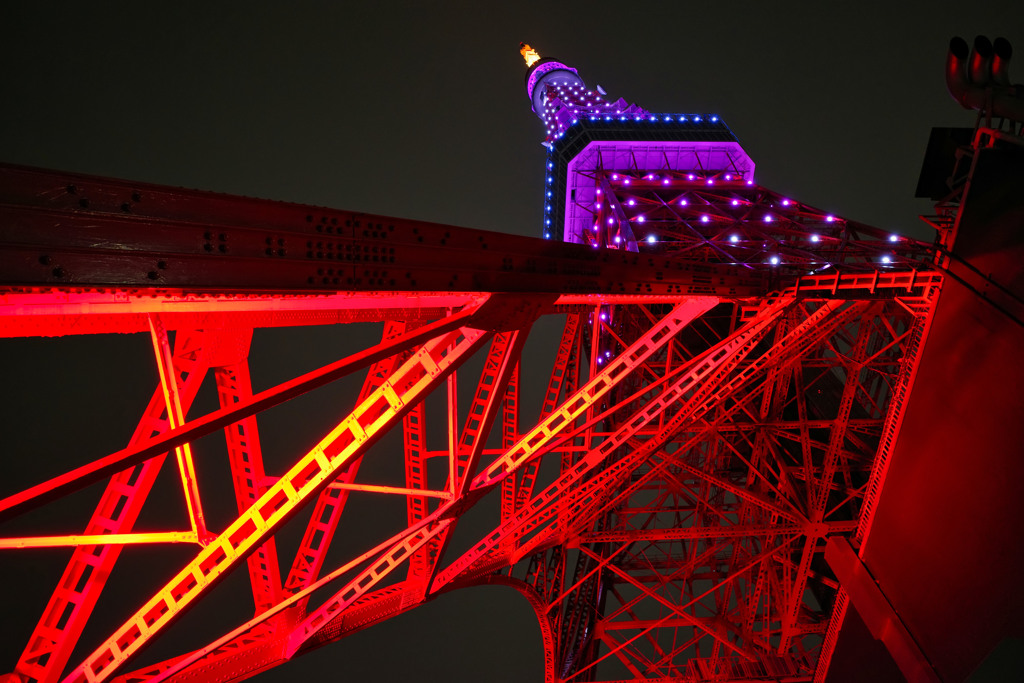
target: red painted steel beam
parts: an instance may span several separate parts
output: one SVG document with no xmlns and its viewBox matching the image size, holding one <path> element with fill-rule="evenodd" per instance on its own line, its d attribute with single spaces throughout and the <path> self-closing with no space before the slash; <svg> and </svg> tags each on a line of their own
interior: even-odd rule
<svg viewBox="0 0 1024 683">
<path fill-rule="evenodd" d="M 619 379 L 648 357 L 688 323 L 711 308 L 717 301 L 710 298 L 688 300 L 682 303 L 668 316 L 650 329 L 648 333 L 564 402 L 560 409 L 540 422 L 531 432 L 525 434 L 517 445 L 473 480 L 472 488 L 481 488 L 493 484 L 542 454 L 544 447 L 550 445 L 554 437 L 564 426 L 572 423 L 602 397 L 607 394 Z"/>
<path fill-rule="evenodd" d="M 0 165 L 0 178 L 6 186 L 0 197 L 0 285 L 11 287 L 79 287 L 90 286 L 187 288 L 222 292 L 247 290 L 314 291 L 565 292 L 623 294 L 715 294 L 733 296 L 753 295 L 767 292 L 766 277 L 735 266 L 687 262 L 664 258 L 638 259 L 635 254 L 613 250 L 596 251 L 579 245 L 429 223 L 155 186 L 128 190 L 121 181 Z M 111 203 L 107 197 L 121 193 L 138 199 Z M 87 199 L 88 193 L 105 199 Z"/>
<path fill-rule="evenodd" d="M 565 392 L 566 396 L 576 391 L 579 382 L 570 369 L 570 360 L 577 351 L 581 333 L 580 314 L 569 314 L 566 320 L 541 407 L 540 419 L 546 419 L 553 411 L 558 404 L 558 400 Z M 536 479 L 541 461 L 535 460 L 523 468 L 518 484 L 515 477 L 507 477 L 502 483 L 502 492 L 509 491 L 508 503 L 503 503 L 502 518 L 506 519 L 533 496 Z"/>
<path fill-rule="evenodd" d="M 50 597 L 14 669 L 15 673 L 30 680 L 52 683 L 58 679 L 69 659 L 73 649 L 93 612 L 122 549 L 121 545 L 76 546 L 56 588 Z M 111 477 L 85 528 L 85 535 L 130 534 L 167 455 L 165 450 L 131 467 L 121 470 Z M 214 342 L 209 334 L 178 332 L 172 362 L 183 410 L 187 411 L 197 393 L 208 370 Z M 158 386 L 131 438 L 129 446 L 143 442 L 156 434 L 166 433 L 169 428 L 163 391 Z"/>
<path fill-rule="evenodd" d="M 91 546 L 114 544 L 121 545 L 155 543 L 185 543 L 198 544 L 198 539 L 195 532 L 147 532 L 116 534 L 41 536 L 9 538 L 0 538 L 0 549 L 16 549 L 58 547 Z"/>
<path fill-rule="evenodd" d="M 303 504 L 325 487 L 343 466 L 359 456 L 409 409 L 410 405 L 440 382 L 485 341 L 487 334 L 481 331 L 464 328 L 437 337 L 421 349 L 376 391 L 275 482 L 246 513 L 242 515 L 204 549 L 74 670 L 66 678 L 67 683 L 81 683 L 107 680 L 115 671 L 202 595 L 227 571 L 261 544 Z M 401 543 L 406 552 L 426 541 L 428 532 L 412 532 Z M 376 564 L 370 568 L 380 577 Z"/>
<path fill-rule="evenodd" d="M 829 538 L 825 548 L 825 559 L 833 571 L 869 630 L 876 639 L 881 640 L 908 681 L 919 681 L 923 683 L 940 683 L 940 679 L 923 652 L 896 612 L 867 568 L 860 559 L 845 537 L 834 536 Z"/>
<path fill-rule="evenodd" d="M 173 375 L 174 370 L 167 333 L 158 318 L 151 317 L 149 321 L 154 353 L 166 406 L 166 414 L 171 431 L 183 425 L 185 419 L 177 382 Z M 186 441 L 174 448 L 189 519 L 193 532 L 203 545 L 209 540 L 210 534 L 206 526 L 190 443 Z"/>
<path fill-rule="evenodd" d="M 521 359 L 517 359 L 506 390 L 502 408 L 502 450 L 506 450 L 512 447 L 519 437 L 519 404 Z M 500 509 L 501 519 L 507 519 L 512 513 L 514 509 L 516 493 L 516 479 L 512 477 L 502 481 L 501 489 L 501 500 Z"/>
<path fill-rule="evenodd" d="M 33 289 L 29 291 L 0 287 L 0 338 L 41 336 L 52 337 L 71 335 L 148 332 L 148 316 L 158 315 L 168 331 L 219 328 L 251 329 L 271 327 L 340 324 L 358 322 L 379 322 L 391 319 L 424 322 L 444 317 L 449 310 L 474 305 L 487 297 L 486 293 L 380 292 L 342 292 L 320 293 L 261 292 L 238 294 L 150 288 L 79 290 L 58 287 Z"/>
<path fill-rule="evenodd" d="M 243 419 L 224 431 L 237 510 L 240 515 L 250 508 L 265 491 L 265 471 L 256 418 L 252 416 Z M 214 373 L 220 407 L 228 407 L 253 396 L 247 356 L 252 336 L 252 330 L 243 330 L 232 336 L 226 331 L 219 334 L 222 347 L 234 347 L 232 357 L 219 359 Z M 282 586 L 275 538 L 271 538 L 247 558 L 247 562 L 256 613 L 267 610 L 280 599 Z"/>
<path fill-rule="evenodd" d="M 319 494 L 285 583 L 285 592 L 296 593 L 311 585 L 316 579 L 322 567 L 348 498 L 348 493 L 358 472 L 361 459 L 348 466 L 329 487 Z M 368 371 L 356 400 L 356 405 L 360 405 L 383 384 L 400 364 L 406 354 L 399 353 L 393 356 L 376 362 Z M 407 326 L 405 322 L 388 321 L 382 335 L 382 343 L 394 340 L 406 331 Z M 306 602 L 302 600 L 298 605 L 300 611 L 305 608 Z"/>
<path fill-rule="evenodd" d="M 416 490 L 426 490 L 428 485 L 427 474 L 425 407 L 421 401 L 413 407 L 403 420 L 403 450 L 405 466 L 405 479 L 408 488 Z M 425 496 L 408 496 L 406 505 L 407 513 L 407 523 L 410 527 L 422 521 L 428 514 L 427 500 Z M 428 570 L 427 556 L 423 553 L 416 553 L 410 559 L 407 580 L 421 583 Z"/>
<path fill-rule="evenodd" d="M 493 424 L 501 407 L 506 388 L 520 355 L 529 331 L 529 325 L 523 329 L 495 334 L 466 416 L 465 425 L 452 444 L 448 453 L 449 475 L 445 488 L 455 500 L 468 500 L 468 484 L 477 467 Z M 414 591 L 418 598 L 425 598 L 459 520 L 455 517 L 446 529 L 423 546 L 416 554 L 415 563 L 411 560 L 410 567 L 417 567 L 416 573 L 410 573 L 410 579 L 415 585 Z M 449 422 L 454 423 L 457 417 L 453 389 L 449 388 Z"/>
<path fill-rule="evenodd" d="M 311 293 L 291 291 L 228 293 L 157 287 L 91 290 L 54 286 L 28 290 L 0 287 L 0 337 L 59 336 L 75 334 L 148 332 L 147 315 L 158 314 L 168 330 L 219 327 L 255 328 L 300 325 L 316 325 L 393 320 L 425 321 L 444 317 L 446 309 L 462 307 L 488 295 L 484 292 L 374 292 L 336 291 Z M 894 298 L 915 315 L 925 312 L 943 276 L 940 272 L 894 269 L 879 273 L 833 273 L 799 277 L 794 284 L 783 290 L 786 296 L 847 299 Z M 677 297 L 660 294 L 602 294 L 562 293 L 556 303 L 564 307 L 677 301 Z"/>
<path fill-rule="evenodd" d="M 127 448 L 67 472 L 55 478 L 0 500 L 0 521 L 86 486 L 179 445 L 196 439 L 340 378 L 354 371 L 419 344 L 432 337 L 457 328 L 478 314 L 479 308 L 471 308 L 419 328 L 394 339 L 380 344 L 256 394 L 251 397 L 188 422 L 180 428 L 132 445 Z"/>
<path fill-rule="evenodd" d="M 519 538 L 533 533 L 540 527 L 551 523 L 560 506 L 576 524 L 585 523 L 593 514 L 591 508 L 600 506 L 604 498 L 593 493 L 599 486 L 610 486 L 602 478 L 621 483 L 608 475 L 617 470 L 624 476 L 650 452 L 660 447 L 679 427 L 674 423 L 662 428 L 661 436 L 650 441 L 573 491 L 574 485 L 630 439 L 633 433 L 688 396 L 692 405 L 701 406 L 706 394 L 695 390 L 719 366 L 750 351 L 766 330 L 768 325 L 783 309 L 784 305 L 778 305 L 725 342 L 721 348 L 682 367 L 673 383 L 624 422 L 625 426 L 605 440 L 496 530 L 444 570 L 435 583 L 435 591 L 452 581 L 491 551 L 501 547 L 506 554 L 516 553 L 520 557 L 528 553 L 527 549 L 515 547 Z M 667 325 L 678 324 L 675 310 L 620 356 L 637 363 L 655 350 L 654 339 L 664 345 L 670 337 L 662 333 Z M 555 419 L 567 408 L 579 414 L 586 409 L 584 398 L 600 383 L 627 376 L 612 364 L 567 400 L 554 415 Z M 552 424 L 549 416 L 520 442 L 535 449 L 554 436 L 550 426 L 562 427 L 573 424 L 571 419 L 563 419 Z M 550 543 L 554 538 L 536 533 L 529 542 L 534 546 Z M 680 415 L 691 416 L 691 410 L 681 409 L 673 418 L 678 422 Z M 555 527 L 558 533 L 567 538 L 571 532 Z M 491 470 L 502 464 L 504 458 L 498 458 Z"/>
<path fill-rule="evenodd" d="M 411 534 L 415 534 L 429 524 L 437 522 L 439 515 L 435 512 L 426 519 L 409 527 L 325 575 L 307 587 L 285 598 L 268 610 L 259 614 L 202 648 L 145 669 L 115 677 L 113 681 L 128 683 L 161 683 L 166 680 L 205 680 L 213 668 L 214 679 L 221 680 L 222 674 L 217 668 L 217 660 L 227 654 L 241 661 L 235 672 L 226 676 L 229 681 L 246 677 L 253 672 L 284 662 L 282 652 L 285 636 L 276 628 L 267 626 L 272 619 L 308 600 L 314 593 L 335 583 L 369 560 L 381 557 Z M 210 658 L 214 661 L 212 667 L 208 666 Z M 267 651 L 267 644 L 274 646 Z"/>
</svg>

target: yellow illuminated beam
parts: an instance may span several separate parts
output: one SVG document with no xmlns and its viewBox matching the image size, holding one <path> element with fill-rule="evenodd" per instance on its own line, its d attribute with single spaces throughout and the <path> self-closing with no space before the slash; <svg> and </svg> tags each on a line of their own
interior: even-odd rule
<svg viewBox="0 0 1024 683">
<path fill-rule="evenodd" d="M 183 425 L 185 421 L 173 367 L 172 357 L 165 327 L 159 317 L 151 314 L 147 316 L 166 406 L 166 413 L 169 425 L 172 430 Z M 192 528 L 200 542 L 205 543 L 213 536 L 207 529 L 202 508 L 190 444 L 186 442 L 174 448 L 179 467 L 187 509 Z"/>
<path fill-rule="evenodd" d="M 50 536 L 7 538 L 0 538 L 0 549 L 55 547 L 74 546 L 107 545 L 111 544 L 116 545 L 143 543 L 198 543 L 197 536 L 194 532 L 153 532 L 145 533 Z"/>
</svg>

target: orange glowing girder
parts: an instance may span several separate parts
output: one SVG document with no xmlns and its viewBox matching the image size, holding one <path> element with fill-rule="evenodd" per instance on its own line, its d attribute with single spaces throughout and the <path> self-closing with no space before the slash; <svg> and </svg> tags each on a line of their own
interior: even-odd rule
<svg viewBox="0 0 1024 683">
<path fill-rule="evenodd" d="M 252 292 L 99 286 L 95 292 L 43 283 L 4 289 L 0 309 L 3 336 L 108 331 L 149 333 L 160 381 L 128 446 L 27 489 L 2 492 L 0 522 L 101 481 L 109 481 L 84 532 L 55 536 L 4 534 L 5 559 L 41 546 L 76 544 L 67 568 L 13 672 L 20 681 L 204 681 L 241 679 L 462 587 L 487 584 L 511 586 L 529 599 L 541 627 L 545 681 L 735 678 L 762 672 L 807 679 L 812 673 L 839 586 L 820 564 L 825 540 L 848 535 L 868 523 L 879 484 L 878 463 L 889 446 L 942 276 L 934 272 L 896 269 L 798 276 L 767 297 L 760 277 L 642 262 L 646 255 L 613 254 L 578 278 L 578 253 L 558 246 L 533 262 L 523 255 L 535 246 L 511 239 L 509 269 L 492 286 L 543 271 L 543 279 L 515 283 L 516 294 L 476 291 L 315 291 L 270 288 Z M 248 351 L 264 327 L 382 321 L 381 342 L 279 384 L 254 393 Z M 100 595 L 124 542 L 192 542 L 195 551 L 168 582 L 151 580 L 129 617 L 66 670 L 87 621 L 101 613 Z M 318 444 L 288 465 L 264 464 L 256 415 L 359 370 L 367 370 L 361 386 Z M 245 558 L 256 613 L 238 610 L 236 628 L 198 649 L 131 673 L 126 664 L 201 599 Z M 176 486 L 193 532 L 150 532 L 133 528 L 167 452 L 181 448 Z M 345 545 L 335 534 L 350 497 L 378 498 L 395 507 L 394 522 L 335 565 L 327 552 Z M 310 216 L 308 208 L 210 196 L 210 217 L 244 241 L 260 231 L 253 216 L 266 207 L 271 221 Z M 451 541 L 469 508 L 496 504 L 494 527 L 454 554 Z M 529 352 L 531 333 L 543 316 L 556 316 L 562 327 L 557 352 L 545 365 Z M 223 482 L 207 476 L 202 436 L 224 429 L 230 476 Z M 238 512 L 204 538 L 199 496 L 208 501 L 233 495 Z M 209 370 L 216 381 L 219 406 L 203 416 L 189 410 Z M 295 556 L 278 559 L 277 533 L 292 518 L 304 531 Z M 159 189 L 171 208 L 200 216 L 204 197 Z M 387 240 L 421 233 L 440 242 L 438 227 L 397 221 Z M 400 457 L 392 479 L 381 480 L 365 459 L 384 460 Z M 18 171 L 10 177 L 31 186 L 39 174 Z M 323 234 L 344 215 L 324 212 Z M 401 428 L 401 447 L 379 442 Z M 626 280 L 594 286 L 592 274 Z M 233 275 L 258 278 L 258 269 L 242 269 Z M 123 231 L 121 218 L 99 229 Z M 174 224 L 173 210 L 165 209 L 159 220 Z"/>
</svg>

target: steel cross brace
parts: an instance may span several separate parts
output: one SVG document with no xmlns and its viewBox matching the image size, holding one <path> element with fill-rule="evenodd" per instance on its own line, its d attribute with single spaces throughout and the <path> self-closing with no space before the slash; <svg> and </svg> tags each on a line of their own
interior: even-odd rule
<svg viewBox="0 0 1024 683">
<path fill-rule="evenodd" d="M 485 341 L 487 335 L 479 330 L 465 328 L 437 337 L 422 348 L 362 404 L 358 407 L 261 496 L 258 501 L 206 547 L 166 585 L 66 678 L 67 683 L 81 683 L 104 680 L 201 595 L 223 574 L 257 547 L 301 505 L 327 485 L 338 470 L 365 451 L 367 447 L 408 410 L 407 406 L 439 383 Z"/>
<path fill-rule="evenodd" d="M 171 431 L 181 426 L 185 420 L 177 384 L 173 376 L 173 365 L 170 347 L 165 328 L 157 316 L 149 316 L 149 322 L 153 346 L 165 401 L 167 417 Z M 183 488 L 189 518 L 193 531 L 201 544 L 205 544 L 209 541 L 210 533 L 207 529 L 201 503 L 190 443 L 185 442 L 175 447 L 175 453 Z"/>
<path fill-rule="evenodd" d="M 204 662 L 242 651 L 250 668 L 258 669 L 284 661 L 283 652 L 284 642 L 279 638 L 267 638 L 268 631 L 259 632 L 266 627 L 266 622 L 292 609 L 301 601 L 308 601 L 314 592 L 326 588 L 366 562 L 376 558 L 375 566 L 387 561 L 387 556 L 408 546 L 410 539 L 415 544 L 422 540 L 424 528 L 436 526 L 438 530 L 448 523 L 440 519 L 439 513 L 435 512 L 426 519 L 407 528 L 317 580 L 309 586 L 285 598 L 270 609 L 254 617 L 206 646 L 186 655 L 168 660 L 148 669 L 154 671 L 153 676 L 145 675 L 146 669 L 114 679 L 119 682 L 132 683 L 138 673 L 149 683 L 161 683 L 180 673 L 185 672 L 184 680 L 191 680 L 196 672 L 203 669 Z M 267 652 L 264 646 L 269 643 L 277 648 Z"/>
<path fill-rule="evenodd" d="M 633 466 L 673 435 L 682 419 L 692 417 L 692 405 L 700 406 L 711 388 L 706 385 L 700 390 L 696 389 L 721 365 L 736 360 L 755 346 L 757 341 L 783 309 L 783 303 L 770 310 L 729 339 L 721 346 L 677 370 L 678 376 L 657 398 L 651 400 L 625 422 L 623 426 L 584 457 L 573 467 L 480 543 L 449 566 L 436 580 L 434 591 L 453 579 L 497 547 L 508 548 L 507 553 L 516 546 L 516 539 L 532 533 L 542 525 L 549 524 L 556 515 L 579 522 L 590 519 L 588 509 L 600 506 L 603 500 L 595 491 L 615 489 L 607 484 L 618 480 L 611 475 L 627 476 Z M 623 445 L 638 431 L 657 418 L 666 410 L 686 399 L 691 400 L 662 430 L 659 436 L 612 465 L 575 491 L 570 490 L 588 472 L 603 463 L 610 454 Z M 541 533 L 532 537 L 529 546 L 516 549 L 516 556 L 523 557 L 532 548 L 552 541 Z M 645 346 L 649 343 L 642 337 L 633 346 Z M 570 425 L 572 420 L 563 420 L 559 425 Z M 570 397 L 567 401 L 571 405 L 575 397 Z M 585 391 L 593 381 L 579 391 Z"/>
<path fill-rule="evenodd" d="M 562 395 L 563 387 L 570 387 L 574 390 L 572 379 L 569 375 L 570 359 L 576 349 L 580 334 L 580 314 L 569 314 L 566 319 L 540 412 L 540 421 L 546 418 L 556 409 L 558 398 Z M 503 499 L 502 518 L 506 519 L 532 497 L 540 462 L 539 459 L 530 462 L 523 468 L 520 483 L 516 486 L 516 477 L 506 477 L 502 483 Z M 506 489 L 509 490 L 507 502 L 504 497 Z"/>
<path fill-rule="evenodd" d="M 51 596 L 13 672 L 28 680 L 52 683 L 59 678 L 97 602 L 123 547 L 119 545 L 87 546 L 76 547 L 58 584 Z M 108 483 L 85 529 L 85 535 L 125 534 L 131 531 L 166 456 L 164 452 L 115 474 Z M 212 339 L 208 334 L 179 332 L 176 338 L 172 364 L 182 409 L 188 411 L 207 372 Z M 147 440 L 154 434 L 164 433 L 171 427 L 166 419 L 166 403 L 162 388 L 158 386 L 129 442 L 129 447 Z"/>
<path fill-rule="evenodd" d="M 503 477 L 513 475 L 516 468 L 531 458 L 536 458 L 543 454 L 543 449 L 568 427 L 619 380 L 627 375 L 627 363 L 612 364 L 566 400 L 560 408 L 525 435 L 514 448 L 501 456 L 482 474 L 475 479 L 472 488 L 479 490 L 490 488 Z M 693 319 L 711 307 L 715 301 L 697 300 L 682 303 L 622 354 L 622 359 L 644 359 L 666 343 L 681 329 Z M 430 592 L 436 592 L 459 573 L 454 567 L 467 567 L 505 534 L 497 532 L 456 561 L 436 578 Z M 584 472 L 593 468 L 627 437 L 609 439 L 571 470 L 563 475 L 562 479 L 574 481 Z M 518 526 L 527 516 L 522 512 L 531 513 L 537 508 L 537 497 L 529 507 L 522 508 L 502 526 Z M 554 494 L 549 486 L 545 503 Z M 636 429 L 647 422 L 641 420 Z"/>
<path fill-rule="evenodd" d="M 766 367 L 774 367 L 778 364 L 786 365 L 787 358 L 796 359 L 812 344 L 816 343 L 858 311 L 856 307 L 833 315 L 834 310 L 839 306 L 838 301 L 834 307 L 823 307 L 810 316 L 808 320 L 794 329 L 777 347 L 787 350 L 782 354 L 771 354 L 756 361 L 739 374 L 749 382 L 757 372 Z M 726 391 L 718 393 L 719 401 L 726 396 L 733 395 L 739 387 L 732 382 L 728 382 Z M 791 530 L 795 537 L 805 531 L 803 517 L 799 515 L 793 518 L 800 524 Z M 683 468 L 691 470 L 691 474 L 702 477 L 709 476 L 701 470 L 682 464 Z M 751 493 L 737 487 L 732 487 L 730 482 L 716 482 L 733 488 L 736 494 Z M 738 399 L 731 412 L 739 408 L 742 402 Z M 768 360 L 773 363 L 766 366 Z"/>
<path fill-rule="evenodd" d="M 669 613 L 663 619 L 648 625 L 639 633 L 624 641 L 616 648 L 589 664 L 586 668 L 578 670 L 574 676 L 594 666 L 602 660 L 612 655 L 671 618 L 680 618 L 745 659 L 752 660 L 754 656 L 720 634 L 715 632 L 700 619 L 685 611 L 706 596 L 728 584 L 788 546 L 797 536 L 793 536 L 779 545 L 766 549 L 746 563 L 743 567 L 727 576 L 684 604 L 676 604 L 655 592 L 610 561 L 606 561 L 585 547 L 580 545 L 580 551 L 589 555 L 614 574 L 638 589 L 642 595 L 652 599 L 668 609 Z"/>
<path fill-rule="evenodd" d="M 515 447 L 502 456 L 474 479 L 471 488 L 478 489 L 492 485 L 517 470 L 527 462 L 543 454 L 544 450 L 564 426 L 572 423 L 612 389 L 619 380 L 660 348 L 690 321 L 708 310 L 717 303 L 717 299 L 709 297 L 685 300 L 629 348 L 564 402 L 560 408 L 522 437 Z"/>
<path fill-rule="evenodd" d="M 622 580 L 637 588 L 642 594 L 667 608 L 673 615 L 688 621 L 695 627 L 741 656 L 747 658 L 751 657 L 744 650 L 721 635 L 715 632 L 700 620 L 684 610 L 696 600 L 684 605 L 677 605 L 657 593 L 628 573 L 618 567 L 612 562 L 605 562 L 603 566 Z M 590 556 L 596 561 L 601 562 L 602 558 L 581 545 L 580 551 Z M 595 665 L 600 659 L 589 664 L 587 668 Z M 606 657 L 613 653 L 607 653 Z"/>
<path fill-rule="evenodd" d="M 486 358 L 479 382 L 462 431 L 454 450 L 449 452 L 450 470 L 455 476 L 454 482 L 450 477 L 446 489 L 453 492 L 450 501 L 439 510 L 445 513 L 454 506 L 464 504 L 469 478 L 475 469 L 488 435 L 501 406 L 506 387 L 511 377 L 528 332 L 526 328 L 496 334 Z M 386 564 L 357 578 L 304 620 L 291 634 L 287 650 L 289 656 L 313 638 L 323 628 L 403 560 L 410 557 L 410 575 L 401 600 L 401 608 L 406 609 L 424 598 L 438 564 L 457 521 L 457 517 L 448 517 L 444 526 L 400 554 L 390 554 Z M 425 554 L 427 556 L 415 563 L 411 560 Z"/>
<path fill-rule="evenodd" d="M 792 589 L 783 623 L 783 634 L 777 650 L 780 654 L 788 650 L 796 629 L 800 605 L 806 587 L 809 569 L 814 556 L 819 551 L 818 542 L 828 534 L 822 527 L 826 504 L 832 487 L 832 481 L 845 439 L 855 396 L 860 387 L 861 364 L 866 356 L 868 344 L 874 330 L 869 323 L 877 308 L 877 304 L 871 304 L 864 313 L 846 368 L 846 378 L 836 420 L 831 427 L 830 438 L 817 488 L 812 484 L 813 480 L 808 482 L 808 488 L 811 498 L 809 507 L 809 529 L 796 574 L 791 583 Z"/>
<path fill-rule="evenodd" d="M 265 472 L 255 415 L 251 416 L 224 430 L 233 485 L 239 515 L 244 513 L 265 490 Z M 256 613 L 264 611 L 279 601 L 282 589 L 280 571 L 275 539 L 270 538 L 247 558 L 247 562 Z M 239 357 L 216 368 L 214 372 L 221 407 L 229 407 L 252 396 L 252 387 L 247 357 L 253 330 L 244 330 L 236 334 L 234 341 L 239 347 Z M 220 331 L 222 346 L 228 331 Z"/>
<path fill-rule="evenodd" d="M 461 504 L 467 498 L 468 484 L 477 467 L 490 431 L 502 405 L 504 395 L 529 332 L 528 328 L 496 334 L 486 358 L 466 419 L 466 423 L 453 450 L 449 452 L 450 474 L 445 488 L 452 493 L 453 499 Z M 445 531 L 429 541 L 419 553 L 427 555 L 417 566 L 423 565 L 424 572 L 409 578 L 420 582 L 415 591 L 425 597 L 435 576 L 457 522 L 454 518 Z"/>
<path fill-rule="evenodd" d="M 315 581 L 322 567 L 348 497 L 348 491 L 338 484 L 349 484 L 355 479 L 361 459 L 357 459 L 344 469 L 333 484 L 320 492 L 286 580 L 285 593 L 294 594 L 304 589 Z M 387 380 L 404 355 L 400 353 L 375 362 L 368 371 L 355 404 L 360 405 Z M 390 342 L 406 332 L 406 323 L 389 321 L 385 326 L 382 336 L 382 344 Z M 304 610 L 307 601 L 299 601 L 297 609 L 288 613 L 294 618 L 297 612 Z"/>
<path fill-rule="evenodd" d="M 477 305 L 411 331 L 391 341 L 380 344 L 261 392 L 228 408 L 222 408 L 186 423 L 179 428 L 144 439 L 140 438 L 122 450 L 72 470 L 52 479 L 0 500 L 0 521 L 86 486 L 182 444 L 199 438 L 342 377 L 354 371 L 423 343 L 437 336 L 459 328 L 480 312 L 482 306 Z"/>
</svg>

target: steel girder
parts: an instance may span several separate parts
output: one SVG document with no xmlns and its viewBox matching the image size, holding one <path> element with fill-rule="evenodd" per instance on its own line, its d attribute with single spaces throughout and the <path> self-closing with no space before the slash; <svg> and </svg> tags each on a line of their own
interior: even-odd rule
<svg viewBox="0 0 1024 683">
<path fill-rule="evenodd" d="M 83 535 L 71 519 L 68 536 L 6 538 L 4 548 L 73 545 L 69 565 L 12 675 L 12 680 L 133 681 L 241 679 L 461 587 L 487 583 L 511 586 L 528 598 L 542 627 L 547 681 L 811 677 L 839 585 L 821 558 L 827 539 L 853 533 L 879 487 L 877 462 L 893 432 L 940 277 L 923 266 L 854 270 L 789 277 L 753 275 L 749 292 L 716 275 L 698 292 L 656 273 L 693 272 L 634 263 L 637 283 L 650 274 L 651 292 L 575 290 L 570 264 L 558 246 L 547 253 L 559 266 L 531 292 L 508 294 L 487 290 L 340 291 L 187 289 L 96 284 L 92 291 L 40 282 L 4 288 L 5 336 L 108 331 L 148 331 L 162 380 L 127 449 L 95 459 L 0 501 L 0 515 L 9 519 L 103 479 L 109 482 Z M 272 326 L 383 321 L 382 342 L 254 394 L 247 360 L 253 332 Z M 167 582 L 151 581 L 149 595 L 79 662 L 69 660 L 124 544 L 173 541 L 193 543 L 194 555 Z M 286 468 L 263 464 L 257 415 L 297 396 L 355 372 L 366 372 L 361 389 L 323 438 Z M 255 610 L 239 609 L 236 628 L 196 650 L 130 672 L 133 659 L 246 560 Z M 231 488 L 238 510 L 233 521 L 205 532 L 195 511 L 185 531 L 151 533 L 133 530 L 166 453 L 177 448 L 181 468 L 165 471 L 194 506 Z M 378 539 L 338 560 L 334 535 L 351 497 L 375 497 L 398 509 L 400 522 L 378 529 Z M 197 438 L 224 429 L 230 469 L 225 481 L 204 480 L 188 462 L 205 458 Z M 535 320 L 557 315 L 563 330 L 552 361 L 524 352 Z M 209 210 L 222 224 L 255 223 L 264 203 L 214 197 Z M 188 408 L 208 372 L 215 379 L 221 407 L 197 416 Z M 363 475 L 363 459 L 399 459 L 398 478 L 383 481 Z M 497 505 L 494 529 L 466 528 L 462 516 L 477 505 Z M 281 557 L 274 538 L 287 523 L 303 531 L 295 557 Z M 202 212 L 202 197 L 183 192 L 175 210 Z M 403 433 L 398 450 L 373 447 L 391 430 Z M 544 377 L 541 394 L 526 392 L 524 378 Z M 476 356 L 481 369 L 470 373 L 466 361 Z M 755 291 L 762 280 L 777 289 Z"/>
</svg>

